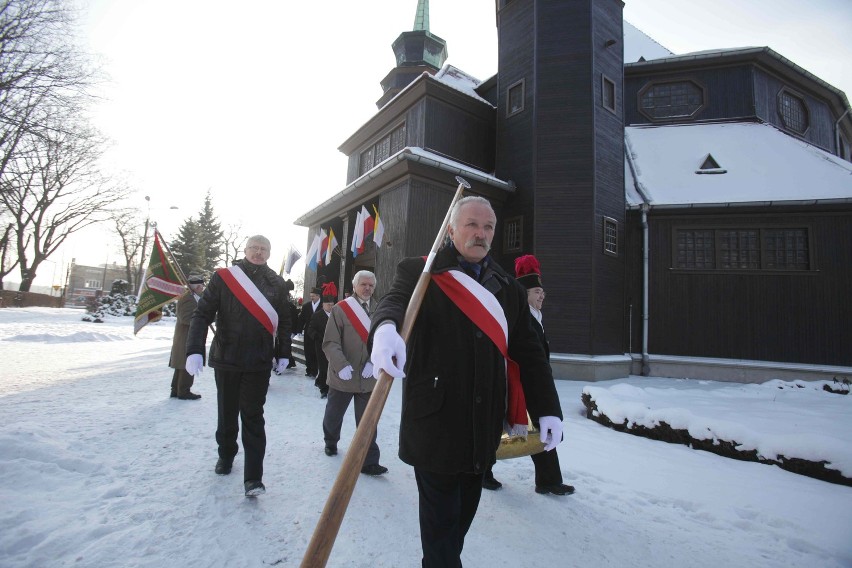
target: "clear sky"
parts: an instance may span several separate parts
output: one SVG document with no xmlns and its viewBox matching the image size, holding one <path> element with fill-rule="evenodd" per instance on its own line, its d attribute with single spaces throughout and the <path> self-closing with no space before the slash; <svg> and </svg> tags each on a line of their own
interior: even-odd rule
<svg viewBox="0 0 852 568">
<path fill-rule="evenodd" d="M 169 241 L 182 220 L 199 211 L 209 189 L 222 225 L 240 225 L 244 234 L 264 233 L 273 241 L 272 265 L 277 267 L 290 243 L 305 253 L 308 230 L 293 226 L 293 220 L 345 187 L 346 159 L 336 148 L 376 112 L 375 102 L 382 94 L 379 82 L 395 64 L 390 45 L 401 32 L 412 29 L 417 0 L 286 2 L 278 0 L 248 0 L 238 3 L 213 0 L 78 0 L 83 10 L 80 32 L 86 49 L 97 54 L 110 79 L 102 91 L 103 101 L 96 110 L 97 125 L 115 142 L 106 159 L 107 167 L 127 177 L 138 193 L 131 203 L 145 210 L 145 195 L 150 196 L 151 214 Z M 625 0 L 624 18 L 677 54 L 714 48 L 766 45 L 845 92 L 852 93 L 852 1 L 844 0 L 679 0 Z M 482 80 L 496 72 L 495 0 L 431 0 L 430 31 L 448 41 L 449 63 Z M 97 230 L 88 230 L 51 259 L 57 263 L 97 264 L 119 260 L 118 248 L 105 245 L 111 237 Z M 44 264 L 40 281 L 53 269 Z"/>
</svg>

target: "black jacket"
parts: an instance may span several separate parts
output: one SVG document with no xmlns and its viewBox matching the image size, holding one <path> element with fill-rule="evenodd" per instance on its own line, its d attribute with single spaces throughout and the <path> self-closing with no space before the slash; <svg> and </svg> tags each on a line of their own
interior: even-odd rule
<svg viewBox="0 0 852 568">
<path fill-rule="evenodd" d="M 432 281 L 427 290 L 407 347 L 406 375 L 404 379 L 399 454 L 402 461 L 425 470 L 441 473 L 483 472 L 494 463 L 506 413 L 506 377 L 504 360 L 498 349 Z M 529 414 L 535 419 L 541 416 L 563 417 L 549 364 L 541 344 L 533 328 L 525 289 L 491 260 L 478 281 L 497 298 L 505 313 L 509 331 L 509 356 L 520 365 L 522 383 Z M 407 305 L 425 262 L 423 258 L 407 258 L 399 263 L 394 283 L 373 315 L 370 342 L 375 329 L 384 321 L 390 319 L 401 329 Z M 432 269 L 433 273 L 459 268 L 457 252 L 452 246 L 438 252 Z"/>
<path fill-rule="evenodd" d="M 284 280 L 266 265 L 255 265 L 244 259 L 236 263 L 269 301 L 278 315 L 278 326 L 275 341 L 270 333 L 237 299 L 217 272 L 211 278 L 191 319 L 186 348 L 187 354 L 204 354 L 208 326 L 215 321 L 216 331 L 210 351 L 209 367 L 243 371 L 271 371 L 273 358 L 292 358 L 290 337 L 292 325 Z"/>
<path fill-rule="evenodd" d="M 312 303 L 309 298 L 308 301 L 303 303 L 298 319 L 298 324 L 297 329 L 302 332 L 307 336 L 307 329 L 310 324 L 311 318 L 315 314 Z M 317 311 L 322 311 L 322 303 L 321 300 L 317 307 Z"/>
<path fill-rule="evenodd" d="M 305 335 L 312 340 L 320 344 L 323 343 L 322 342 L 329 317 L 320 304 L 316 312 L 312 316 L 305 330 Z"/>
</svg>

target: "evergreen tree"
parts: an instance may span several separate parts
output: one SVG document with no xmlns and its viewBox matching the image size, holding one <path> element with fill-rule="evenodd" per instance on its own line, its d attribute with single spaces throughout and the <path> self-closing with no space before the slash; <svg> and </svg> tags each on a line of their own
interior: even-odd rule
<svg viewBox="0 0 852 568">
<path fill-rule="evenodd" d="M 223 259 L 223 231 L 219 222 L 213 210 L 210 194 L 208 190 L 203 207 L 199 215 L 197 223 L 199 245 L 201 248 L 202 253 L 200 264 L 201 269 L 206 276 L 208 276 L 219 267 Z"/>
<path fill-rule="evenodd" d="M 171 250 L 176 260 L 187 277 L 193 274 L 199 274 L 203 272 L 203 262 L 204 248 L 199 237 L 200 232 L 198 223 L 190 217 L 184 221 L 179 230 L 177 236 L 170 245 Z"/>
</svg>

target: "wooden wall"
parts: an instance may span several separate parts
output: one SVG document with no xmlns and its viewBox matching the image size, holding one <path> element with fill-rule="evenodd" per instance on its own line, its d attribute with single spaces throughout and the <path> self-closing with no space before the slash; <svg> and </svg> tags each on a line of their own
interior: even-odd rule
<svg viewBox="0 0 852 568">
<path fill-rule="evenodd" d="M 852 210 L 847 206 L 841 210 L 817 212 L 791 211 L 781 213 L 761 212 L 690 215 L 652 212 L 650 224 L 651 278 L 649 352 L 657 354 L 773 361 L 848 366 L 852 364 L 852 248 L 848 245 L 852 236 Z M 766 224 L 808 226 L 812 248 L 812 270 L 804 272 L 736 271 L 712 271 L 692 272 L 673 269 L 672 256 L 673 231 L 675 226 L 709 226 L 749 227 Z M 631 291 L 642 290 L 637 285 L 635 263 L 631 263 Z"/>
</svg>

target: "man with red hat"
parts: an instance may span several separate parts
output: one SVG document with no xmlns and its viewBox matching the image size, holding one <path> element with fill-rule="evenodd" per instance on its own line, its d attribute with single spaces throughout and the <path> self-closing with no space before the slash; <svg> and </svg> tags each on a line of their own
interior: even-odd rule
<svg viewBox="0 0 852 568">
<path fill-rule="evenodd" d="M 538 336 L 548 358 L 550 357 L 549 343 L 544 332 L 542 320 L 542 305 L 545 297 L 545 293 L 541 278 L 540 262 L 532 255 L 524 255 L 516 259 L 515 264 L 516 279 L 527 291 L 527 298 L 533 322 L 532 326 Z M 535 491 L 540 494 L 569 495 L 575 491 L 573 486 L 564 484 L 557 452 L 555 450 L 541 452 L 531 456 L 535 469 Z M 484 475 L 482 485 L 485 489 L 496 490 L 502 487 L 502 483 L 495 479 L 490 468 Z"/>
</svg>

